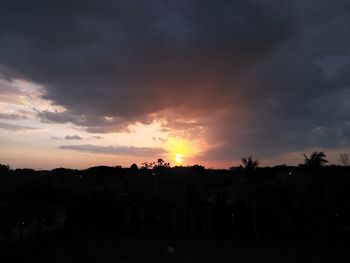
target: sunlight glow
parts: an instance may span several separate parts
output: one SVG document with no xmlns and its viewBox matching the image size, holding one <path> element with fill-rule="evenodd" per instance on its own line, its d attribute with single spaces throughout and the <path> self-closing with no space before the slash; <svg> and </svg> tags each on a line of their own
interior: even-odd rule
<svg viewBox="0 0 350 263">
<path fill-rule="evenodd" d="M 183 154 L 177 153 L 175 155 L 175 159 L 176 163 L 181 164 L 183 160 Z"/>
<path fill-rule="evenodd" d="M 167 151 L 168 151 L 170 156 L 169 157 L 177 163 L 175 164 L 183 164 L 185 158 L 188 158 L 192 156 L 191 146 L 190 146 L 189 142 L 183 139 L 179 138 L 170 138 L 167 140 L 166 147 Z"/>
</svg>

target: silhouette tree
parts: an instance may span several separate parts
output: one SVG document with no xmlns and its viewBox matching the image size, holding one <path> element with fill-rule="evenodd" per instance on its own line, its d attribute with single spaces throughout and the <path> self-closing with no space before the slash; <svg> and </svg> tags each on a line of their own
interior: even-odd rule
<svg viewBox="0 0 350 263">
<path fill-rule="evenodd" d="M 0 175 L 9 173 L 10 171 L 10 166 L 8 165 L 0 164 Z"/>
<path fill-rule="evenodd" d="M 247 158 L 241 158 L 242 164 L 241 166 L 246 173 L 250 173 L 255 171 L 258 167 L 259 165 L 259 161 L 257 160 L 252 160 L 254 159 L 250 156 Z"/>
<path fill-rule="evenodd" d="M 142 169 L 146 170 L 151 169 L 152 169 L 153 165 L 153 163 L 145 162 L 143 162 L 141 168 Z"/>
<path fill-rule="evenodd" d="M 242 163 L 241 168 L 243 169 L 244 177 L 244 184 L 245 192 L 244 190 L 246 201 L 247 199 L 248 204 L 251 208 L 251 212 L 254 231 L 256 241 L 257 239 L 258 241 L 258 228 L 257 224 L 256 207 L 256 201 L 254 188 L 255 184 L 255 172 L 259 165 L 259 161 L 258 160 L 254 160 L 250 155 L 248 158 L 242 158 Z"/>
<path fill-rule="evenodd" d="M 170 167 L 170 163 L 165 162 L 163 159 L 159 158 L 154 164 L 153 167 L 156 168 L 168 168 Z"/>
<path fill-rule="evenodd" d="M 309 168 L 319 168 L 325 165 L 325 164 L 329 162 L 325 159 L 323 159 L 327 156 L 323 153 L 325 152 L 319 152 L 315 151 L 309 156 L 311 157 L 306 156 L 306 154 L 303 154 L 304 158 L 305 158 L 304 163 L 305 166 Z"/>
<path fill-rule="evenodd" d="M 349 166 L 349 158 L 348 154 L 343 154 L 345 153 L 341 154 L 340 155 L 340 160 L 342 165 L 345 166 Z"/>
<path fill-rule="evenodd" d="M 137 171 L 138 170 L 138 166 L 134 163 L 130 166 L 130 169 L 133 171 Z"/>
<path fill-rule="evenodd" d="M 309 183 L 310 185 L 308 190 L 313 192 L 313 205 L 312 209 L 315 220 L 315 224 L 319 234 L 323 239 L 326 239 L 327 233 L 326 229 L 327 219 L 327 212 L 329 209 L 329 199 L 327 198 L 328 194 L 327 193 L 329 188 L 327 182 L 327 176 L 319 170 L 322 167 L 329 162 L 325 159 L 326 155 L 322 152 L 314 151 L 309 157 L 304 154 L 305 161 L 304 162 L 305 167 L 309 169 Z"/>
<path fill-rule="evenodd" d="M 157 197 L 158 191 L 158 176 L 162 173 L 164 173 L 164 171 L 166 168 L 170 168 L 170 163 L 166 163 L 163 159 L 159 158 L 156 162 L 153 162 L 153 173 L 155 177 L 155 194 Z"/>
</svg>

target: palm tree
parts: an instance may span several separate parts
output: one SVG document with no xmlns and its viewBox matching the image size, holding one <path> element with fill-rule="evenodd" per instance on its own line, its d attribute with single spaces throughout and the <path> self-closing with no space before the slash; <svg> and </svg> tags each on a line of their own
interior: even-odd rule
<svg viewBox="0 0 350 263">
<path fill-rule="evenodd" d="M 325 164 L 329 162 L 325 159 L 324 159 L 326 156 L 323 151 L 319 152 L 315 151 L 309 156 L 311 157 L 306 156 L 306 154 L 303 154 L 304 158 L 305 158 L 304 163 L 305 166 L 311 168 L 319 168 L 325 165 Z"/>
<path fill-rule="evenodd" d="M 242 164 L 241 166 L 246 173 L 251 173 L 257 169 L 259 165 L 259 161 L 258 160 L 254 160 L 250 155 L 248 158 L 241 158 Z"/>
<path fill-rule="evenodd" d="M 254 160 L 250 155 L 248 158 L 242 158 L 242 163 L 241 167 L 243 170 L 245 178 L 245 193 L 246 199 L 251 207 L 252 211 L 252 218 L 255 236 L 255 239 L 258 240 L 258 229 L 257 225 L 256 206 L 256 200 L 254 190 L 254 179 L 253 179 L 255 172 L 259 165 L 259 161 L 258 160 Z"/>
<path fill-rule="evenodd" d="M 324 158 L 327 156 L 323 152 L 319 152 L 315 151 L 309 156 L 303 155 L 305 159 L 304 164 L 309 170 L 311 176 L 310 179 L 314 191 L 316 191 L 313 198 L 315 203 L 314 207 L 318 210 L 317 215 L 319 222 L 320 234 L 324 240 L 327 235 L 326 224 L 327 220 L 327 216 L 325 212 L 328 208 L 329 204 L 328 203 L 328 199 L 326 198 L 327 194 L 327 181 L 324 176 L 319 176 L 323 174 L 319 172 L 319 168 L 323 167 L 328 161 Z"/>
</svg>

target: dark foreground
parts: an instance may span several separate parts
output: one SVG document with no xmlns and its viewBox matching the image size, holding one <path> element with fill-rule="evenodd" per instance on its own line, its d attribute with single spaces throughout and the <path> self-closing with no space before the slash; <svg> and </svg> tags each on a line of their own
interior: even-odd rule
<svg viewBox="0 0 350 263">
<path fill-rule="evenodd" d="M 86 170 L 55 169 L 51 171 L 11 170 L 7 167 L 0 177 L 0 262 L 145 262 L 333 262 L 350 262 L 350 190 L 350 166 L 300 166 L 296 167 L 282 166 L 259 168 L 240 167 L 228 170 L 211 170 L 200 166 L 171 168 L 160 162 L 153 168 L 92 167 Z"/>
<path fill-rule="evenodd" d="M 350 246 L 346 243 L 336 243 L 330 244 L 315 242 L 265 242 L 218 240 L 182 240 L 153 238 L 124 238 L 112 236 L 107 236 L 78 235 L 67 237 L 60 236 L 56 241 L 46 241 L 46 245 L 37 248 L 32 244 L 24 244 L 22 248 L 7 252 L 6 262 L 34 262 L 39 263 L 44 262 L 49 263 L 94 262 L 179 262 L 299 262 L 350 262 Z M 167 252 L 167 247 L 173 247 L 175 251 L 172 253 Z"/>
</svg>

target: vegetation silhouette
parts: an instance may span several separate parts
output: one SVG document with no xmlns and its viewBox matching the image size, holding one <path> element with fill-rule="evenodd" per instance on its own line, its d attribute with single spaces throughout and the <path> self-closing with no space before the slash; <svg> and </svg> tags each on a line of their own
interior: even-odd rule
<svg viewBox="0 0 350 263">
<path fill-rule="evenodd" d="M 12 169 L 7 165 L 0 165 L 0 241 L 4 248 L 18 244 L 45 244 L 48 237 L 61 232 L 66 240 L 77 235 L 100 235 L 124 238 L 137 237 L 195 240 L 223 240 L 260 242 L 271 241 L 310 241 L 339 243 L 350 240 L 349 230 L 350 224 L 350 166 L 327 165 L 325 152 L 313 152 L 308 156 L 304 155 L 304 164 L 297 166 L 280 165 L 273 167 L 261 167 L 258 160 L 251 157 L 243 158 L 240 166 L 227 169 L 207 169 L 202 165 L 172 167 L 162 158 L 150 163 L 144 162 L 140 168 L 134 163 L 129 168 L 101 166 L 92 167 L 82 170 L 59 168 L 50 171 L 26 169 Z"/>
<path fill-rule="evenodd" d="M 346 154 L 342 153 L 341 155 L 340 153 L 340 161 L 342 165 L 347 166 L 349 165 L 349 158 L 348 154 Z"/>
<path fill-rule="evenodd" d="M 256 171 L 259 166 L 259 160 L 254 160 L 251 156 L 247 158 L 242 158 L 242 164 L 241 166 L 243 170 L 244 178 L 245 197 L 249 206 L 251 207 L 251 212 L 253 225 L 254 229 L 255 239 L 258 240 L 258 229 L 257 222 L 256 209 L 255 186 L 255 181 Z"/>
<path fill-rule="evenodd" d="M 325 152 L 319 152 L 315 151 L 309 156 L 311 157 L 306 156 L 306 154 L 303 154 L 303 155 L 305 159 L 304 164 L 306 167 L 316 169 L 321 167 L 325 165 L 325 164 L 329 162 L 325 159 L 323 159 L 327 156 L 323 153 Z"/>
</svg>

